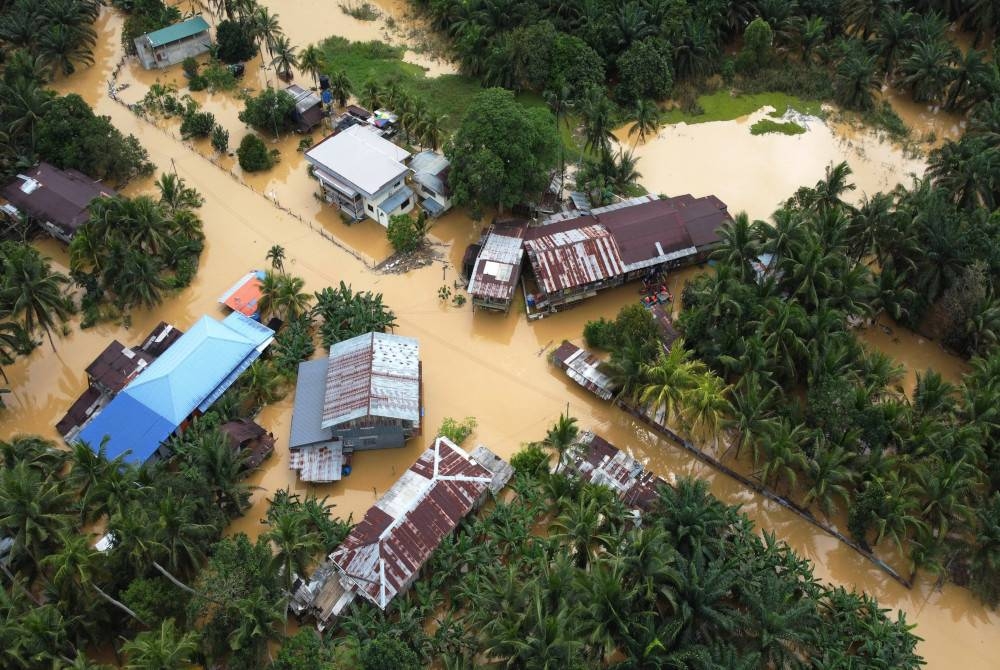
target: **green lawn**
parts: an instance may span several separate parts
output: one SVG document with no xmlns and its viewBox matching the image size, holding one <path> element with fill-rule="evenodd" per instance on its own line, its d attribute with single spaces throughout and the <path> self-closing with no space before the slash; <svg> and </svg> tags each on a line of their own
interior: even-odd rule
<svg viewBox="0 0 1000 670">
<path fill-rule="evenodd" d="M 805 133 L 806 129 L 800 125 L 792 122 L 777 122 L 770 119 L 762 119 L 751 126 L 751 135 L 759 135 L 769 133 L 778 133 L 788 135 L 795 135 Z"/>
<path fill-rule="evenodd" d="M 789 107 L 806 114 L 817 115 L 821 112 L 821 101 L 806 100 L 783 93 L 744 94 L 734 97 L 723 89 L 712 94 L 699 96 L 698 102 L 705 112 L 698 115 L 691 115 L 675 109 L 664 114 L 663 122 L 670 124 L 684 122 L 688 124 L 732 120 L 752 113 L 765 106 L 775 107 L 775 116 L 782 116 Z"/>
<path fill-rule="evenodd" d="M 446 117 L 443 126 L 449 134 L 457 128 L 471 100 L 482 88 L 478 80 L 462 75 L 444 75 L 436 77 L 427 77 L 424 69 L 417 65 L 403 61 L 404 49 L 379 42 L 352 42 L 337 35 L 325 40 L 318 45 L 324 55 L 325 72 L 344 68 L 357 94 L 365 82 L 371 79 L 383 85 L 394 80 L 401 89 L 423 101 L 430 112 Z M 559 129 L 568 156 L 579 151 L 579 146 L 568 127 L 564 126 Z M 524 92 L 517 94 L 518 102 L 529 107 L 545 107 L 545 102 L 539 94 Z"/>
</svg>

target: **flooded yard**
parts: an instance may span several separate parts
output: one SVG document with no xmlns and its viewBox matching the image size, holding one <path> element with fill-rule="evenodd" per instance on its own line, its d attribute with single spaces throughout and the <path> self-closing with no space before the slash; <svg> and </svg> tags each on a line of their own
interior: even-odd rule
<svg viewBox="0 0 1000 670">
<path fill-rule="evenodd" d="M 262 267 L 269 246 L 285 246 L 289 271 L 304 278 L 310 291 L 343 282 L 382 293 L 398 317 L 398 333 L 419 339 L 424 372 L 425 434 L 402 449 L 356 455 L 353 474 L 340 483 L 306 488 L 297 482 L 287 463 L 291 397 L 265 408 L 257 420 L 277 436 L 277 452 L 250 480 L 257 487 L 253 508 L 229 530 L 258 534 L 267 499 L 282 486 L 329 496 L 339 514 L 359 516 L 414 461 L 444 417 L 476 416 L 480 425 L 468 444 L 482 443 L 507 458 L 525 442 L 541 438 L 560 412 L 568 410 L 580 423 L 643 461 L 649 469 L 665 477 L 689 474 L 709 479 L 714 494 L 727 503 L 742 505 L 751 518 L 815 562 L 816 577 L 873 593 L 885 608 L 904 610 L 924 641 L 918 648 L 931 668 L 960 667 L 967 670 L 995 668 L 1000 616 L 984 609 L 967 591 L 949 585 L 936 592 L 930 577 L 921 579 L 913 590 L 904 589 L 869 562 L 805 522 L 698 463 L 571 382 L 547 362 L 546 354 L 566 338 L 579 343 L 585 321 L 613 313 L 639 297 L 635 286 L 626 286 L 604 293 L 568 312 L 530 324 L 518 311 L 504 317 L 439 302 L 437 288 L 452 284 L 466 244 L 477 239 L 481 225 L 458 212 L 448 215 L 431 230 L 432 241 L 440 245 L 445 260 L 404 275 L 381 275 L 319 233 L 326 232 L 367 259 L 380 260 L 389 252 L 383 229 L 372 221 L 349 227 L 315 198 L 294 137 L 277 143 L 283 162 L 270 172 L 246 178 L 247 186 L 231 174 L 232 159 L 209 162 L 210 146 L 185 146 L 173 137 L 175 121 L 161 128 L 142 121 L 106 97 L 107 81 L 119 57 L 120 18 L 106 8 L 96 27 L 101 35 L 95 65 L 58 84 L 60 91 L 77 91 L 124 132 L 136 134 L 160 169 L 172 169 L 203 194 L 206 246 L 194 284 L 152 311 L 136 311 L 129 329 L 111 323 L 82 331 L 74 321 L 54 353 L 46 345 L 7 370 L 14 391 L 1 418 L 0 437 L 35 432 L 58 441 L 54 425 L 85 384 L 83 369 L 113 337 L 131 345 L 162 319 L 187 329 L 201 314 L 223 315 L 216 298 L 248 269 Z M 658 138 L 637 149 L 644 185 L 652 192 L 718 194 L 733 212 L 744 210 L 763 219 L 798 186 L 817 181 L 828 163 L 846 159 L 855 171 L 856 197 L 888 188 L 923 170 L 923 163 L 862 135 L 844 136 L 820 122 L 798 137 L 749 135 L 749 126 L 760 113 L 735 121 L 663 128 Z M 282 3 L 268 3 L 294 42 L 302 45 L 336 32 L 360 40 L 373 25 L 358 25 L 329 4 L 313 0 Z M 915 369 L 933 367 L 954 381 L 962 366 L 932 343 L 923 342 L 892 325 L 892 335 L 876 329 L 861 336 Z M 235 117 L 242 105 L 202 93 L 202 102 L 228 127 L 234 147 L 245 130 Z M 65 247 L 48 240 L 39 245 L 59 265 L 67 265 Z M 156 77 L 126 65 L 138 93 Z M 399 12 L 404 3 L 378 1 L 384 11 Z M 678 296 L 684 277 L 676 277 L 669 288 Z M 129 194 L 147 190 L 149 182 L 130 185 Z"/>
</svg>

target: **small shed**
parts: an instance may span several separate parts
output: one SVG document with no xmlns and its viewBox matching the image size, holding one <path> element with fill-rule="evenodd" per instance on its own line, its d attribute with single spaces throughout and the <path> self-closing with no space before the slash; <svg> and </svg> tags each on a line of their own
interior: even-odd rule
<svg viewBox="0 0 1000 670">
<path fill-rule="evenodd" d="M 581 434 L 576 444 L 564 453 L 563 464 L 567 470 L 584 480 L 611 489 L 630 508 L 637 513 L 649 511 L 659 498 L 659 488 L 668 485 L 666 481 L 650 472 L 646 471 L 641 463 L 594 433 L 588 431 Z"/>
<path fill-rule="evenodd" d="M 241 277 L 236 283 L 219 298 L 218 302 L 232 310 L 259 321 L 258 302 L 261 296 L 261 283 L 265 276 L 265 272 L 260 270 L 254 270 Z"/>
<path fill-rule="evenodd" d="M 527 221 L 515 220 L 506 223 L 496 222 L 487 233 L 469 276 L 468 290 L 474 307 L 490 310 L 508 312 L 521 275 L 524 252 L 523 240 L 527 227 Z"/>
<path fill-rule="evenodd" d="M 613 397 L 615 388 L 613 380 L 602 370 L 602 363 L 597 357 L 583 349 L 576 346 L 569 342 L 564 341 L 561 346 L 552 353 L 551 360 L 556 367 L 564 370 L 571 379 L 604 400 L 609 400 Z"/>
<path fill-rule="evenodd" d="M 139 60 L 145 69 L 161 69 L 180 63 L 188 57 L 195 57 L 210 50 L 211 44 L 210 27 L 202 16 L 196 15 L 186 20 L 135 38 L 134 43 Z"/>
<path fill-rule="evenodd" d="M 274 436 L 258 424 L 250 419 L 237 419 L 225 423 L 219 428 L 226 435 L 232 450 L 242 452 L 246 457 L 243 464 L 244 469 L 249 470 L 255 469 L 273 454 L 275 441 Z"/>
<path fill-rule="evenodd" d="M 294 98 L 295 106 L 293 117 L 296 123 L 296 130 L 302 134 L 310 131 L 321 123 L 324 115 L 321 97 L 311 90 L 305 89 L 295 84 L 290 84 L 285 90 Z"/>
<path fill-rule="evenodd" d="M 415 154 L 408 165 L 413 172 L 412 180 L 416 191 L 420 197 L 421 206 L 432 217 L 437 217 L 452 208 L 451 192 L 448 182 L 448 177 L 450 170 L 450 163 L 444 155 L 431 150 L 425 150 Z"/>
</svg>

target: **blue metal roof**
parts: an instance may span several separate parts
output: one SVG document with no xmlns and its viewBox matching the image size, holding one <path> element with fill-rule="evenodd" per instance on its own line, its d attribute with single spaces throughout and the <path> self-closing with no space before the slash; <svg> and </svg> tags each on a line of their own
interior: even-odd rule
<svg viewBox="0 0 1000 670">
<path fill-rule="evenodd" d="M 217 399 L 260 354 L 273 337 L 273 331 L 265 326 L 235 311 L 221 323 L 205 315 L 120 393 L 108 405 L 79 435 L 95 449 L 105 436 L 109 436 L 108 454 L 116 454 L 132 449 L 131 460 L 141 463 L 154 453 L 161 442 L 188 418 L 196 409 L 204 411 Z"/>
<path fill-rule="evenodd" d="M 81 432 L 78 437 L 96 451 L 105 438 L 109 438 L 107 445 L 107 458 L 112 459 L 126 452 L 131 452 L 125 457 L 126 461 L 141 464 L 156 452 L 160 444 L 173 433 L 178 426 L 123 392 L 114 398 Z"/>
<path fill-rule="evenodd" d="M 152 47 L 157 47 L 190 37 L 209 30 L 209 24 L 199 15 L 189 19 L 149 33 L 146 36 Z"/>
<path fill-rule="evenodd" d="M 437 217 L 445 211 L 444 205 L 431 198 L 425 198 L 421 203 L 422 207 L 433 217 Z"/>
</svg>

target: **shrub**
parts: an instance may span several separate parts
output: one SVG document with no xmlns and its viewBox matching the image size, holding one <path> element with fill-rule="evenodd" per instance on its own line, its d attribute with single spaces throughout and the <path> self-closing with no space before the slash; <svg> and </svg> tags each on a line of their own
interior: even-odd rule
<svg viewBox="0 0 1000 670">
<path fill-rule="evenodd" d="M 805 133 L 807 129 L 793 122 L 779 122 L 769 119 L 763 119 L 751 125 L 751 135 L 758 135 L 772 133 L 778 133 L 788 135 L 795 135 Z"/>
<path fill-rule="evenodd" d="M 446 417 L 443 421 L 438 431 L 438 435 L 447 437 L 458 446 L 464 442 L 477 426 L 477 421 L 474 417 L 468 416 L 460 422 L 450 417 Z"/>
<path fill-rule="evenodd" d="M 212 130 L 211 137 L 211 144 L 214 149 L 220 153 L 225 153 L 228 151 L 229 141 L 229 132 L 220 125 L 216 125 Z"/>
<path fill-rule="evenodd" d="M 235 89 L 237 84 L 236 78 L 230 70 L 223 63 L 213 62 L 202 70 L 201 77 L 203 77 L 207 83 L 208 88 L 212 91 L 226 91 Z"/>
<path fill-rule="evenodd" d="M 182 68 L 185 74 L 189 78 L 193 78 L 198 75 L 199 65 L 197 61 L 192 57 L 187 57 L 182 62 Z"/>
<path fill-rule="evenodd" d="M 197 75 L 189 79 L 189 85 L 188 83 L 189 90 L 194 91 L 200 91 L 204 90 L 208 88 L 208 81 L 205 77 L 200 75 Z"/>
<path fill-rule="evenodd" d="M 273 133 L 277 134 L 291 130 L 295 123 L 294 119 L 295 103 L 291 95 L 285 91 L 268 88 L 256 96 L 247 98 L 244 110 L 240 112 L 238 116 L 240 120 L 261 132 Z"/>
<path fill-rule="evenodd" d="M 615 342 L 615 337 L 614 330 L 615 326 L 613 322 L 602 317 L 595 321 L 587 321 L 583 330 L 584 339 L 588 347 L 608 350 L 612 348 Z"/>
<path fill-rule="evenodd" d="M 518 476 L 533 478 L 540 476 L 548 471 L 549 463 L 549 455 L 537 444 L 529 444 L 510 458 L 510 464 L 515 470 Z"/>
<path fill-rule="evenodd" d="M 239 165 L 245 172 L 254 172 L 270 169 L 276 162 L 276 151 L 269 151 L 263 141 L 256 134 L 250 133 L 243 138 L 237 151 Z"/>
<path fill-rule="evenodd" d="M 391 244 L 397 253 L 409 253 L 416 250 L 423 241 L 425 232 L 423 222 L 425 218 L 422 211 L 416 222 L 407 214 L 392 216 L 387 229 L 387 236 Z"/>
<path fill-rule="evenodd" d="M 183 139 L 187 139 L 191 137 L 208 137 L 215 127 L 215 118 L 213 114 L 209 112 L 205 112 L 191 111 L 185 115 L 180 128 L 181 135 Z"/>
</svg>

